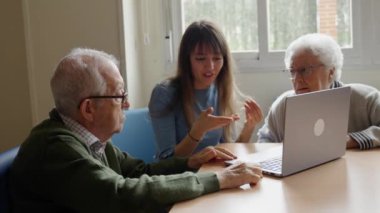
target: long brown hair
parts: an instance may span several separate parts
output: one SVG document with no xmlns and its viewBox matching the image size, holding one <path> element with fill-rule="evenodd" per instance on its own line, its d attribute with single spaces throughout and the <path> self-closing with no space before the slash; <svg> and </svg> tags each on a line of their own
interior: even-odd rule
<svg viewBox="0 0 380 213">
<path fill-rule="evenodd" d="M 233 69 L 233 62 L 230 50 L 224 37 L 220 29 L 212 22 L 204 20 L 200 20 L 189 25 L 184 34 L 180 42 L 177 70 L 176 75 L 171 79 L 173 84 L 177 87 L 177 99 L 172 101 L 179 102 L 182 104 L 187 122 L 190 128 L 195 119 L 193 111 L 194 99 L 194 79 L 190 59 L 190 55 L 198 45 L 201 47 L 208 47 L 216 53 L 220 53 L 223 57 L 223 65 L 216 79 L 215 84 L 218 90 L 219 114 L 222 115 L 230 115 L 235 112 L 234 107 L 234 89 L 237 89 L 235 85 L 232 71 Z M 224 134 L 225 140 L 231 140 L 231 127 L 229 126 L 224 129 Z"/>
</svg>

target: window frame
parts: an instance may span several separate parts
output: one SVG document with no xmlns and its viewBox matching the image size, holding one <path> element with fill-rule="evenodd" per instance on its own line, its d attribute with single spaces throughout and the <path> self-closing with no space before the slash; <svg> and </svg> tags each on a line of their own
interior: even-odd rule
<svg viewBox="0 0 380 213">
<path fill-rule="evenodd" d="M 374 14 L 376 10 L 370 7 L 374 4 L 362 1 L 351 0 L 353 48 L 342 48 L 344 56 L 344 70 L 352 70 L 377 67 L 375 65 L 380 63 L 380 57 L 374 58 L 374 49 L 371 45 L 375 40 L 376 36 L 370 35 L 373 30 L 367 25 L 375 25 L 375 18 Z M 233 52 L 232 54 L 236 63 L 239 72 L 258 72 L 279 71 L 284 68 L 284 51 L 272 52 L 268 52 L 267 40 L 268 42 L 267 0 L 257 0 L 258 16 L 259 52 Z M 163 23 L 167 23 L 166 29 L 171 29 L 166 34 L 171 36 L 166 45 L 166 52 L 170 52 L 171 58 L 167 59 L 166 67 L 174 68 L 177 58 L 179 45 L 183 32 L 182 0 L 163 0 L 165 4 L 170 5 L 162 12 L 171 14 L 170 20 L 165 19 Z M 372 2 L 377 0 L 368 0 Z"/>
</svg>

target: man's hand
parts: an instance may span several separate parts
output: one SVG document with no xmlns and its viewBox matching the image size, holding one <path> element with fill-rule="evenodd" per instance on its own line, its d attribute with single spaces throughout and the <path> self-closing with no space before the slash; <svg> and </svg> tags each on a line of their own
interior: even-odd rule
<svg viewBox="0 0 380 213">
<path fill-rule="evenodd" d="M 261 169 L 258 165 L 254 164 L 249 164 L 240 162 L 232 165 L 219 172 L 216 173 L 219 181 L 220 187 L 220 189 L 235 188 L 247 183 L 252 184 L 256 184 L 263 177 Z"/>
<path fill-rule="evenodd" d="M 218 147 L 214 147 L 208 146 L 210 147 L 207 147 L 201 151 L 191 156 L 188 161 L 188 166 L 191 168 L 195 169 L 199 169 L 200 168 L 202 164 L 209 162 L 209 161 L 214 159 L 229 160 L 236 159 L 236 156 L 228 150 L 224 148 Z"/>
</svg>

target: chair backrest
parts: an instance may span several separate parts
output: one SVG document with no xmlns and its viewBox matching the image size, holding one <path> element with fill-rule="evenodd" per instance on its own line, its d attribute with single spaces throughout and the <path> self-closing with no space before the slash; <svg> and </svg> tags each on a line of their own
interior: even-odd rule
<svg viewBox="0 0 380 213">
<path fill-rule="evenodd" d="M 149 108 L 141 108 L 137 109 L 132 109 L 124 111 L 126 118 L 123 130 L 119 133 L 114 135 L 112 138 L 112 143 L 124 151 L 136 158 L 144 160 L 147 163 L 156 162 L 155 155 L 157 150 L 155 140 L 155 138 L 148 109 Z"/>
<path fill-rule="evenodd" d="M 18 146 L 1 153 L 0 154 L 0 213 L 3 213 L 10 212 L 10 206 L 9 201 L 10 203 L 9 192 L 9 181 L 8 179 L 10 167 L 12 165 L 13 161 L 16 156 L 19 149 L 19 147 Z"/>
</svg>

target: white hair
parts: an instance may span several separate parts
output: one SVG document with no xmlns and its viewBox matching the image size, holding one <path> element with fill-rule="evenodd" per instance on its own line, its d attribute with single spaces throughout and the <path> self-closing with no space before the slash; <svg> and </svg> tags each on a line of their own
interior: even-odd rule
<svg viewBox="0 0 380 213">
<path fill-rule="evenodd" d="M 51 79 L 50 84 L 57 110 L 64 115 L 74 117 L 80 103 L 85 98 L 94 95 L 104 95 L 107 88 L 106 82 L 100 72 L 100 71 L 108 62 L 118 67 L 119 63 L 115 57 L 105 52 L 86 48 L 75 48 L 59 62 Z"/>
<path fill-rule="evenodd" d="M 307 34 L 300 37 L 293 41 L 288 47 L 286 51 L 284 60 L 286 68 L 290 69 L 294 55 L 301 51 L 305 51 L 306 50 L 311 51 L 313 55 L 317 56 L 322 63 L 329 69 L 336 68 L 333 76 L 335 80 L 340 80 L 342 71 L 343 61 L 343 54 L 340 47 L 336 41 L 331 37 L 325 34 L 314 33 L 312 34 Z"/>
</svg>

